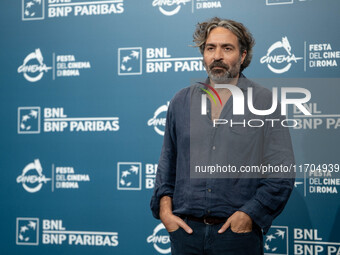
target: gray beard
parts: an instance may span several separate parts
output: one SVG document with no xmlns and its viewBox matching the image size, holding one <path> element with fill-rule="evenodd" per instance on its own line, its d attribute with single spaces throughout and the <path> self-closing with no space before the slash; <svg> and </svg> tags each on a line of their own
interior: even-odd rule
<svg viewBox="0 0 340 255">
<path fill-rule="evenodd" d="M 222 75 L 220 74 L 214 74 L 210 69 L 208 72 L 208 75 L 211 81 L 212 81 L 216 84 L 228 84 L 230 80 L 236 77 L 237 75 L 234 77 L 232 77 L 232 74 L 228 71 L 224 72 L 226 73 Z"/>
<path fill-rule="evenodd" d="M 204 64 L 205 67 L 207 71 L 207 73 L 211 81 L 212 81 L 216 84 L 228 84 L 230 83 L 232 79 L 236 78 L 240 71 L 241 61 L 241 57 L 240 55 L 239 62 L 235 65 L 237 66 L 229 67 L 229 69 L 223 74 L 222 74 L 219 72 L 213 73 L 215 72 L 210 69 Z"/>
</svg>

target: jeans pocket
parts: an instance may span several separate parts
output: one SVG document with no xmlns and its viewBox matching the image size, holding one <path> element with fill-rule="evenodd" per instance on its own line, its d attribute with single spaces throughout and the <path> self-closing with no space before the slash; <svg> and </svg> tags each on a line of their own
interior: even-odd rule
<svg viewBox="0 0 340 255">
<path fill-rule="evenodd" d="M 178 234 L 180 233 L 181 229 L 181 227 L 180 227 L 174 231 L 168 232 L 170 237 L 170 240 L 175 239 L 176 239 Z"/>
<path fill-rule="evenodd" d="M 240 233 L 232 231 L 231 227 L 228 228 L 228 229 L 233 235 L 238 236 L 247 236 L 253 233 L 254 229 L 252 228 L 253 229 L 249 232 L 242 232 Z"/>
<path fill-rule="evenodd" d="M 180 227 L 174 231 L 168 232 L 170 236 L 176 235 L 180 230 L 182 228 Z"/>
</svg>

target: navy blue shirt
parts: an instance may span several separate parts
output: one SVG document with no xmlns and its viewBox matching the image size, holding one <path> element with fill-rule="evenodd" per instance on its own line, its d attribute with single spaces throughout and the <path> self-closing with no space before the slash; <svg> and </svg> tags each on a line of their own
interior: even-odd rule
<svg viewBox="0 0 340 255">
<path fill-rule="evenodd" d="M 177 93 L 171 101 L 168 109 L 163 146 L 159 160 L 154 191 L 151 201 L 151 207 L 154 217 L 159 219 L 159 204 L 162 196 L 168 196 L 172 197 L 174 215 L 189 215 L 197 217 L 211 216 L 227 218 L 237 211 L 242 211 L 248 214 L 256 224 L 262 228 L 265 234 L 268 230 L 274 218 L 280 214 L 288 200 L 294 185 L 294 174 L 283 175 L 275 176 L 268 175 L 264 178 L 255 178 L 249 175 L 239 174 L 239 178 L 229 177 L 223 173 L 219 175 L 212 175 L 208 173 L 199 177 L 193 174 L 194 165 L 204 162 L 212 165 L 221 164 L 235 166 L 238 171 L 244 166 L 258 166 L 262 165 L 281 166 L 290 166 L 294 164 L 294 157 L 288 128 L 279 123 L 285 118 L 280 113 L 280 107 L 268 116 L 257 116 L 250 112 L 246 105 L 244 115 L 233 115 L 233 97 L 230 98 L 224 106 L 219 118 L 228 120 L 229 125 L 214 125 L 211 119 L 209 99 L 207 105 L 207 115 L 201 115 L 201 103 L 204 86 L 197 84 L 183 89 Z M 255 108 L 265 110 L 271 108 L 272 102 L 272 93 L 267 89 L 247 79 L 241 74 L 237 84 L 242 91 L 246 104 L 248 96 L 247 91 L 251 87 L 253 91 L 253 104 Z M 238 124 L 251 119 L 277 119 L 275 123 L 264 121 L 262 126 L 256 128 L 245 125 L 230 125 L 231 120 Z M 260 124 L 253 122 L 254 126 Z"/>
</svg>

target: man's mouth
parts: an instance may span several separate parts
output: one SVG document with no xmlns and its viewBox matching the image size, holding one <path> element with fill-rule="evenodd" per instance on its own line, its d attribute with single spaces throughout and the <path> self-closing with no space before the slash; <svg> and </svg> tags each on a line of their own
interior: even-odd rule
<svg viewBox="0 0 340 255">
<path fill-rule="evenodd" d="M 225 71 L 228 71 L 229 68 L 228 65 L 226 65 L 222 63 L 213 63 L 212 65 L 211 63 L 210 70 L 223 71 L 221 70 Z"/>
<path fill-rule="evenodd" d="M 223 74 L 228 71 L 228 69 L 224 67 L 217 66 L 212 68 L 211 67 L 211 71 L 216 74 Z"/>
</svg>

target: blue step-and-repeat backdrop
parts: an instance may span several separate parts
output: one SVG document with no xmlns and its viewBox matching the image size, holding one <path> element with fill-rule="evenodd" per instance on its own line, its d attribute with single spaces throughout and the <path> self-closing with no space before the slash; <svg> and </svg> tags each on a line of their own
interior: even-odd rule
<svg viewBox="0 0 340 255">
<path fill-rule="evenodd" d="M 207 77 L 198 50 L 193 47 L 192 36 L 196 24 L 215 16 L 240 21 L 248 27 L 256 39 L 253 61 L 244 74 L 250 79 L 262 79 L 265 86 L 286 86 L 305 87 L 313 95 L 307 106 L 314 116 L 304 116 L 295 107 L 288 114 L 299 123 L 291 131 L 297 165 L 316 169 L 324 164 L 329 168 L 339 167 L 340 94 L 339 73 L 340 57 L 340 2 L 332 0 L 76 0 L 3 0 L 0 11 L 0 58 L 0 101 L 1 121 L 0 130 L 1 172 L 0 249 L 2 254 L 170 254 L 169 236 L 161 222 L 153 218 L 149 208 L 164 132 L 165 118 L 169 102 L 176 92 L 189 85 L 192 79 Z M 340 254 L 340 179 L 329 172 L 322 173 L 314 171 L 298 175 L 292 195 L 284 211 L 274 222 L 272 227 L 264 239 L 265 254 Z"/>
</svg>

